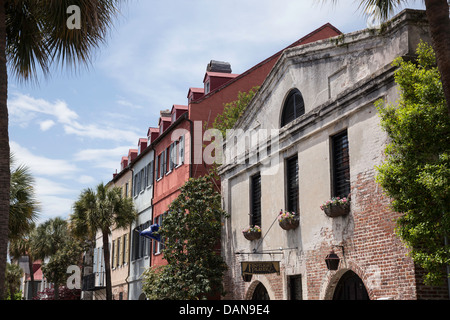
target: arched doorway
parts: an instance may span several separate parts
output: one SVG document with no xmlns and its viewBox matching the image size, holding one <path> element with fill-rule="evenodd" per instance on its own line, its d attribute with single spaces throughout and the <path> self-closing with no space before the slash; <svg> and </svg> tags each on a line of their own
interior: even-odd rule
<svg viewBox="0 0 450 320">
<path fill-rule="evenodd" d="M 338 283 L 334 292 L 333 300 L 369 300 L 368 293 L 361 279 L 357 274 L 350 270 L 343 274 Z"/>
<path fill-rule="evenodd" d="M 267 290 L 263 284 L 261 283 L 259 283 L 255 289 L 252 296 L 252 300 L 270 300 L 270 298 Z"/>
</svg>

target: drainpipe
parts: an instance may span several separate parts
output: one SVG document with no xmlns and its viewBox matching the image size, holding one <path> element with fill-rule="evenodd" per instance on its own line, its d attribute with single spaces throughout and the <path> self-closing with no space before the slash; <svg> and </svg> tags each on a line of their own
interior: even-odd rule
<svg viewBox="0 0 450 320">
<path fill-rule="evenodd" d="M 190 156 L 189 173 L 189 177 L 192 178 L 193 163 L 194 157 L 194 134 L 193 129 L 194 125 L 192 121 L 187 117 L 186 116 L 186 120 L 190 123 L 190 138 L 191 142 L 190 151 Z"/>
</svg>

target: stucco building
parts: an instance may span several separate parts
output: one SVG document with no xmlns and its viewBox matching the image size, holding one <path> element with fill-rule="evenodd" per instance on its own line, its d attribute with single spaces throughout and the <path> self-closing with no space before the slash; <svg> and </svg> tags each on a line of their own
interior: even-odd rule
<svg viewBox="0 0 450 320">
<path fill-rule="evenodd" d="M 377 30 L 364 30 L 288 49 L 282 55 L 271 70 L 258 93 L 249 105 L 225 144 L 226 161 L 220 169 L 224 207 L 231 216 L 225 222 L 222 238 L 222 250 L 229 268 L 225 281 L 228 299 L 409 299 L 448 298 L 446 286 L 435 288 L 422 286 L 421 273 L 408 255 L 408 250 L 395 233 L 395 220 L 400 214 L 390 210 L 390 202 L 375 181 L 375 166 L 382 162 L 388 137 L 380 126 L 380 120 L 374 103 L 380 99 L 394 104 L 399 95 L 394 79 L 392 61 L 397 57 L 413 57 L 419 40 L 430 41 L 424 11 L 405 10 Z M 344 215 L 330 217 L 320 208 L 326 200 L 336 196 L 343 197 L 350 196 L 350 205 Z M 294 212 L 300 217 L 296 229 L 284 230 L 278 221 L 280 211 Z M 260 239 L 247 240 L 242 231 L 246 226 L 261 226 Z"/>
</svg>

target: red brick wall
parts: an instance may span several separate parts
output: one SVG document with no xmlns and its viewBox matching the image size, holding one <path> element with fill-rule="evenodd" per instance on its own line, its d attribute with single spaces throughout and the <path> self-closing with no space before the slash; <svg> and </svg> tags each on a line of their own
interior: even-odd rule
<svg viewBox="0 0 450 320">
<path fill-rule="evenodd" d="M 321 236 L 322 241 L 312 250 L 304 252 L 303 260 L 306 265 L 306 274 L 302 274 L 303 288 L 303 298 L 311 300 L 326 299 L 332 299 L 335 287 L 341 277 L 346 271 L 351 270 L 361 278 L 367 290 L 371 300 L 386 298 L 397 300 L 436 299 L 448 299 L 447 285 L 436 287 L 425 286 L 422 281 L 423 271 L 415 266 L 412 260 L 408 255 L 409 251 L 395 233 L 396 220 L 400 215 L 389 208 L 390 201 L 383 193 L 381 188 L 374 180 L 374 170 L 357 176 L 352 186 L 352 210 L 349 216 L 329 219 L 343 219 L 338 223 L 343 224 L 345 219 L 350 219 L 347 233 L 342 243 L 337 246 L 332 241 L 334 237 L 332 228 L 323 229 Z M 236 255 L 232 268 L 227 273 L 224 281 L 228 294 L 223 298 L 228 299 L 250 299 L 257 284 L 262 281 L 269 291 L 273 293 L 275 299 L 282 299 L 287 296 L 287 288 L 285 271 L 286 267 L 281 263 L 281 275 L 274 274 L 263 276 L 253 276 L 252 281 L 245 284 L 240 276 L 240 258 Z M 341 258 L 338 271 L 329 271 L 326 266 L 325 259 L 332 249 Z"/>
</svg>

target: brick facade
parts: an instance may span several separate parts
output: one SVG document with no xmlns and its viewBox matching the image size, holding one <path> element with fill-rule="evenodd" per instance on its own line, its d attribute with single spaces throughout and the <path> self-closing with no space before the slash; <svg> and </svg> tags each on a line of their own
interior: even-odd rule
<svg viewBox="0 0 450 320">
<path fill-rule="evenodd" d="M 382 163 L 388 138 L 381 126 L 375 103 L 379 98 L 394 104 L 398 97 L 392 62 L 397 56 L 410 56 L 415 50 L 419 39 L 429 40 L 424 11 L 406 10 L 394 18 L 383 33 L 364 30 L 340 37 L 338 41 L 322 41 L 287 50 L 275 65 L 260 90 L 235 126 L 246 131 L 255 128 L 279 128 L 279 143 L 271 146 L 271 155 L 252 164 L 249 158 L 243 163 L 226 163 L 220 169 L 224 207 L 231 216 L 224 224 L 223 241 L 223 254 L 229 267 L 224 279 L 227 292 L 223 299 L 251 299 L 255 291 L 263 285 L 270 299 L 283 300 L 291 299 L 291 279 L 301 277 L 301 298 L 307 300 L 331 300 L 343 288 L 358 287 L 355 295 L 344 293 L 339 298 L 367 298 L 371 300 L 449 299 L 447 284 L 439 287 L 425 286 L 422 281 L 423 271 L 416 267 L 409 254 L 409 250 L 396 234 L 396 221 L 401 214 L 390 210 L 390 200 L 376 182 L 376 166 Z M 344 132 L 349 140 L 345 147 L 348 155 L 351 202 L 350 212 L 345 216 L 329 217 L 318 207 L 334 194 L 334 173 L 333 138 Z M 274 220 L 278 212 L 287 206 L 287 160 L 298 157 L 298 203 L 300 222 L 298 229 L 286 231 L 281 229 Z M 240 231 L 248 225 L 251 202 L 251 178 L 256 174 L 261 174 L 261 240 L 247 241 Z M 304 113 L 286 125 L 280 122 L 286 98 L 293 88 L 299 90 L 304 100 Z M 247 262 L 276 261 L 280 263 L 280 274 L 254 274 L 246 283 L 241 275 L 241 264 Z M 338 270 L 328 270 L 325 259 L 333 251 L 340 259 Z M 271 174 L 263 174 L 269 165 L 272 170 Z M 239 138 L 231 135 L 230 140 Z M 247 154 L 254 152 L 250 147 Z"/>
</svg>

